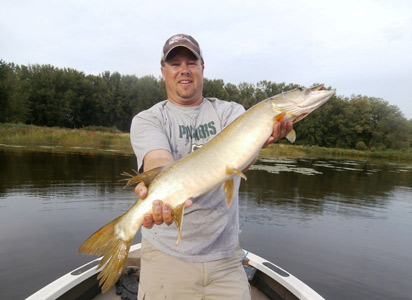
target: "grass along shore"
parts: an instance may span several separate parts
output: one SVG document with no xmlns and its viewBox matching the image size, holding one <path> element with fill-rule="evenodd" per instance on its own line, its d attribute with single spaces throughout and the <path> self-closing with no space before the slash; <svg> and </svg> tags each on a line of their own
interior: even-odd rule
<svg viewBox="0 0 412 300">
<path fill-rule="evenodd" d="M 4 123 L 0 123 L 0 150 L 23 151 L 34 151 L 68 153 L 111 154 L 133 155 L 133 152 L 128 133 L 123 133 L 117 130 L 103 127 L 88 127 L 80 129 L 72 129 L 52 127 L 42 127 L 31 125 Z M 396 151 L 392 150 L 384 151 L 363 151 L 347 149 L 333 148 L 326 148 L 314 146 L 300 146 L 287 143 L 278 143 L 261 150 L 260 156 L 279 156 L 295 158 L 311 157 L 316 158 L 364 159 L 371 160 L 378 159 L 395 161 L 412 162 L 412 149 L 405 151 Z"/>
<path fill-rule="evenodd" d="M 11 149 L 29 151 L 66 152 L 95 153 L 116 153 L 128 155 L 133 154 L 128 133 L 123 133 L 117 130 L 101 127 L 88 127 L 81 129 L 72 129 L 53 127 L 42 127 L 31 125 L 0 123 L 0 149 Z"/>
</svg>

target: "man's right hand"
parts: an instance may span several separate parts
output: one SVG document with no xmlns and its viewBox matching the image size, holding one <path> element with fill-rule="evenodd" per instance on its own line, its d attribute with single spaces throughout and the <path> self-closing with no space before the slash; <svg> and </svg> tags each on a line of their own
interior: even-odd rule
<svg viewBox="0 0 412 300">
<path fill-rule="evenodd" d="M 172 214 L 172 209 L 170 204 L 164 203 L 160 200 L 154 200 L 152 207 L 152 214 L 148 214 L 144 215 L 143 221 L 142 225 L 148 229 L 152 228 L 154 224 L 159 225 L 165 222 L 168 226 L 173 223 Z M 147 196 L 147 192 L 148 192 L 147 188 L 143 182 L 141 182 L 136 186 L 135 191 L 139 198 L 139 199 L 143 199 Z M 192 200 L 186 200 L 185 207 L 190 207 L 192 204 Z"/>
</svg>

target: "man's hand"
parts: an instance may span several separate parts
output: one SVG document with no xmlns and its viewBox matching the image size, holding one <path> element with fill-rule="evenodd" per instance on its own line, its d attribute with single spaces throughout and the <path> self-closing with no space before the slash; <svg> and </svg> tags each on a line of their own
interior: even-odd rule
<svg viewBox="0 0 412 300">
<path fill-rule="evenodd" d="M 168 226 L 173 223 L 171 206 L 168 204 L 163 204 L 163 202 L 159 200 L 154 200 L 152 208 L 152 214 L 146 214 L 143 219 L 143 226 L 149 229 L 153 227 L 154 224 L 159 225 L 165 222 Z M 144 199 L 147 195 L 147 188 L 143 182 L 141 182 L 136 186 L 135 191 L 137 195 L 138 195 L 140 199 Z M 192 204 L 192 200 L 186 200 L 185 207 L 190 207 Z"/>
<path fill-rule="evenodd" d="M 272 143 L 273 143 L 282 138 L 286 137 L 292 129 L 293 127 L 293 122 L 288 122 L 282 121 L 284 122 L 275 122 L 274 125 L 272 134 L 265 143 L 263 147 L 265 147 Z"/>
</svg>

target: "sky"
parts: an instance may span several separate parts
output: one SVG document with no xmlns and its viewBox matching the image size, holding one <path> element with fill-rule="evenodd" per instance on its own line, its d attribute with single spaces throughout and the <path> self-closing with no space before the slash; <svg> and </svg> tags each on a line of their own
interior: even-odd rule
<svg viewBox="0 0 412 300">
<path fill-rule="evenodd" d="M 0 60 L 20 65 L 47 64 L 60 68 L 72 68 L 85 73 L 97 75 L 107 71 L 128 75 L 160 77 L 160 54 L 164 43 L 172 34 L 183 33 L 192 35 L 201 45 L 205 61 L 205 77 L 209 79 L 223 79 L 225 83 L 237 84 L 244 82 L 255 84 L 262 80 L 299 84 L 305 86 L 321 83 L 336 89 L 336 94 L 345 97 L 356 95 L 380 98 L 398 107 L 407 119 L 412 119 L 412 41 L 412 0 L 347 0 L 343 1 L 323 0 L 290 0 L 286 1 L 268 0 L 241 1 L 229 0 L 186 1 L 130 0 L 72 0 L 68 1 L 52 0 L 0 0 Z"/>
</svg>

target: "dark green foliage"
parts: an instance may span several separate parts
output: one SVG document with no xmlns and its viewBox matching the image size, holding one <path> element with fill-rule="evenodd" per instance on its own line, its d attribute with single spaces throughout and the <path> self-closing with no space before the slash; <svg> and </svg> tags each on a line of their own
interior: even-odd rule
<svg viewBox="0 0 412 300">
<path fill-rule="evenodd" d="M 100 126 L 114 128 L 128 132 L 133 116 L 140 111 L 148 108 L 159 101 L 167 98 L 163 82 L 151 76 L 137 77 L 128 75 L 124 76 L 116 72 L 112 73 L 107 71 L 97 76 L 85 74 L 72 69 L 61 69 L 48 65 L 15 66 L 0 60 L 0 122 L 23 123 L 44 126 L 54 126 L 72 128 L 80 128 L 86 126 Z"/>
<path fill-rule="evenodd" d="M 0 60 L 0 123 L 23 123 L 44 126 L 55 126 L 73 128 L 96 126 L 128 131 L 133 117 L 139 112 L 148 108 L 167 97 L 163 80 L 152 76 L 137 77 L 133 75 L 123 75 L 106 71 L 98 76 L 85 74 L 72 69 L 61 69 L 48 65 L 39 65 L 19 66 Z M 300 122 L 294 125 L 297 135 L 297 144 L 365 150 L 383 150 L 387 149 L 404 150 L 412 147 L 412 120 L 407 120 L 396 106 L 390 105 L 383 100 L 359 95 L 348 98 L 334 96 L 321 109 L 317 110 Z M 276 83 L 268 81 L 261 81 L 256 84 L 243 82 L 237 85 L 226 83 L 220 79 L 210 79 L 204 78 L 204 97 L 214 97 L 240 103 L 247 109 L 263 99 L 297 87 L 297 84 Z"/>
</svg>

